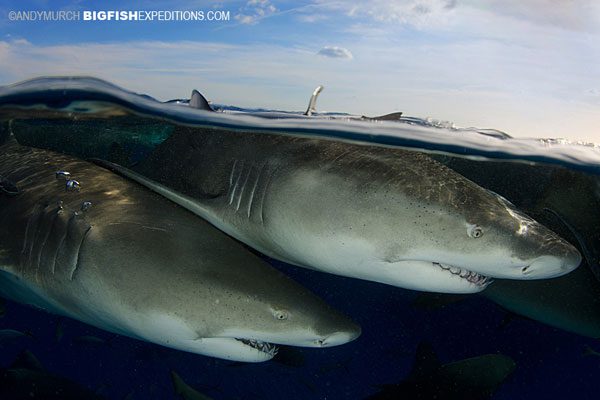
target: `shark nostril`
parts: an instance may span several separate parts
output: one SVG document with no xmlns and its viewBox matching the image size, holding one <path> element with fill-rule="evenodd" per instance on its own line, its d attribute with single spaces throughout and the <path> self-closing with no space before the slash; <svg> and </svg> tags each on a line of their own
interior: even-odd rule
<svg viewBox="0 0 600 400">
<path fill-rule="evenodd" d="M 523 274 L 527 274 L 529 271 L 529 267 L 531 266 L 527 265 L 529 266 L 524 266 L 521 270 Z"/>
</svg>

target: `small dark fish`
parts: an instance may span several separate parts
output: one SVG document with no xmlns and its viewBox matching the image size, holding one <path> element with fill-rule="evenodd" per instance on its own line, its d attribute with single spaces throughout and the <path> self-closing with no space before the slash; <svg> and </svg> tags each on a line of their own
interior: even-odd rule
<svg viewBox="0 0 600 400">
<path fill-rule="evenodd" d="M 0 342 L 18 339 L 26 337 L 30 338 L 34 338 L 33 334 L 30 332 L 24 331 L 24 332 L 12 329 L 4 329 L 0 330 Z"/>
<path fill-rule="evenodd" d="M 59 320 L 56 325 L 55 332 L 55 339 L 57 343 L 60 342 L 64 334 L 63 324 L 63 320 Z"/>
<path fill-rule="evenodd" d="M 82 335 L 84 336 L 79 336 L 73 339 L 73 343 L 85 345 L 98 346 L 102 346 L 109 345 L 109 342 L 107 340 L 91 335 Z"/>
<path fill-rule="evenodd" d="M 212 400 L 212 398 L 202 394 L 190 386 L 186 384 L 183 380 L 175 371 L 171 371 L 171 376 L 174 389 L 175 393 L 181 398 L 185 400 Z"/>
<path fill-rule="evenodd" d="M 597 351 L 587 345 L 585 345 L 584 348 L 583 356 L 589 356 L 600 357 L 600 352 Z"/>
</svg>

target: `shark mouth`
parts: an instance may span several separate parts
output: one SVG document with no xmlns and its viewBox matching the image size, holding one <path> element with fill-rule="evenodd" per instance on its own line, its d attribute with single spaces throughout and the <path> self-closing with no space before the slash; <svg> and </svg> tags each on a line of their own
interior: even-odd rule
<svg viewBox="0 0 600 400">
<path fill-rule="evenodd" d="M 278 351 L 278 347 L 275 345 L 267 342 L 263 342 L 258 340 L 252 339 L 245 339 L 235 338 L 236 340 L 259 351 L 267 354 L 274 358 Z"/>
<path fill-rule="evenodd" d="M 445 271 L 447 271 L 451 274 L 459 277 L 477 286 L 486 287 L 494 281 L 491 278 L 469 270 L 463 269 L 459 267 L 449 265 L 436 262 L 432 263 Z"/>
</svg>

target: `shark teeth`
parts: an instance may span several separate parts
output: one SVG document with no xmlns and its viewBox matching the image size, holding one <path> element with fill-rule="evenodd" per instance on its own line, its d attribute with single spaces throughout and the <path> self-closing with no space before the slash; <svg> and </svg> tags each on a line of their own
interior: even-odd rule
<svg viewBox="0 0 600 400">
<path fill-rule="evenodd" d="M 434 261 L 433 264 L 450 273 L 468 281 L 469 282 L 478 286 L 486 286 L 493 282 L 491 278 L 471 271 L 454 266 L 440 263 Z"/>
<path fill-rule="evenodd" d="M 278 347 L 275 345 L 267 342 L 263 342 L 258 340 L 252 339 L 245 339 L 235 338 L 244 344 L 249 346 L 260 351 L 268 354 L 271 356 L 275 356 L 278 351 Z"/>
</svg>

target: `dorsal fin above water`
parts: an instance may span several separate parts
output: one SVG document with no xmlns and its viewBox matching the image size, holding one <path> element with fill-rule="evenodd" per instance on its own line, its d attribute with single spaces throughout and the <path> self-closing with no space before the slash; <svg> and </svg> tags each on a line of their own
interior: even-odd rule
<svg viewBox="0 0 600 400">
<path fill-rule="evenodd" d="M 309 101 L 309 104 L 307 109 L 304 115 L 310 116 L 313 114 L 312 113 L 316 112 L 316 105 L 317 99 L 319 95 L 324 88 L 321 84 L 319 86 L 315 88 Z"/>
<path fill-rule="evenodd" d="M 379 116 L 373 117 L 362 116 L 361 118 L 364 120 L 377 121 L 397 121 L 401 120 L 402 112 L 394 112 L 392 113 L 391 113 Z"/>
<path fill-rule="evenodd" d="M 191 94 L 190 100 L 189 103 L 189 107 L 196 109 L 204 110 L 209 111 L 214 111 L 210 106 L 208 101 L 206 99 L 200 92 L 195 89 L 194 89 Z"/>
<path fill-rule="evenodd" d="M 38 371 L 44 371 L 45 369 L 39 360 L 28 350 L 23 350 L 17 357 L 10 367 L 12 369 L 26 369 Z"/>
</svg>

